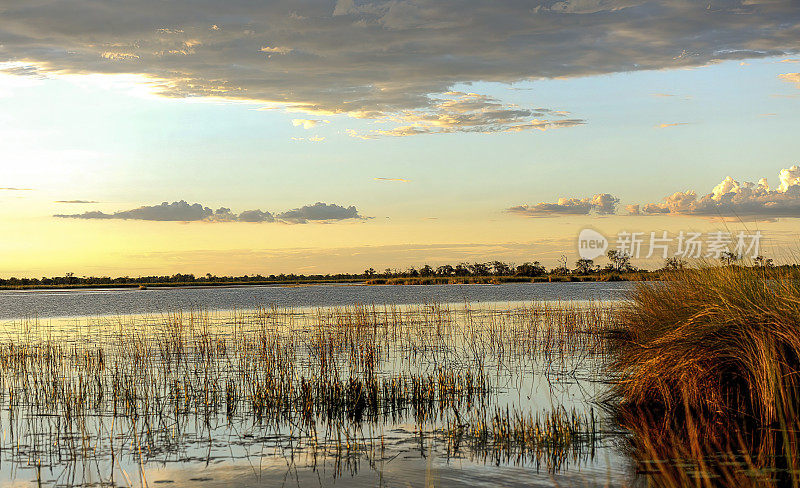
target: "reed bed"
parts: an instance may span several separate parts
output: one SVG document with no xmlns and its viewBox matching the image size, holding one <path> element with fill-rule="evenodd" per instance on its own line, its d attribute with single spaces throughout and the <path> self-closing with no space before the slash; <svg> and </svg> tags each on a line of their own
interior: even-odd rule
<svg viewBox="0 0 800 488">
<path fill-rule="evenodd" d="M 454 421 L 447 427 L 448 452 L 458 453 L 465 443 L 472 460 L 478 458 L 485 462 L 490 461 L 495 464 L 510 463 L 534 466 L 538 469 L 545 467 L 550 472 L 559 472 L 567 463 L 578 465 L 594 458 L 596 446 L 601 438 L 601 425 L 592 408 L 586 413 L 573 408 L 569 411 L 562 407 L 535 412 L 495 408 L 491 410 L 482 409 L 474 414 L 467 424 L 460 424 Z"/>
<path fill-rule="evenodd" d="M 90 471 L 104 483 L 117 478 L 134 485 L 138 476 L 124 471 L 120 458 L 142 466 L 154 460 L 188 461 L 200 459 L 204 445 L 218 453 L 231 446 L 269 445 L 285 456 L 309 452 L 336 460 L 372 459 L 386 447 L 387 431 L 400 427 L 409 429 L 410 434 L 443 440 L 451 453 L 502 453 L 504 460 L 516 459 L 559 469 L 570 455 L 576 460 L 598 436 L 596 423 L 557 407 L 552 414 L 526 411 L 534 405 L 520 403 L 520 388 L 535 380 L 555 388 L 561 378 L 576 381 L 601 370 L 608 354 L 603 340 L 615 313 L 608 303 L 542 303 L 504 310 L 431 304 L 407 307 L 357 305 L 350 307 L 309 310 L 264 309 L 221 315 L 201 311 L 52 325 L 29 320 L 5 326 L 0 339 L 0 421 L 6 434 L 0 444 L 0 454 L 14 465 L 61 470 L 57 482 Z M 452 443 L 456 430 L 465 442 Z"/>
</svg>

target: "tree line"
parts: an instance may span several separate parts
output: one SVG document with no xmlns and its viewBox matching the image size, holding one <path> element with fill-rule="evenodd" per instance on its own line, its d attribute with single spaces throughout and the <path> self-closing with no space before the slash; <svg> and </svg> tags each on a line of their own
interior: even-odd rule
<svg viewBox="0 0 800 488">
<path fill-rule="evenodd" d="M 521 264 L 499 261 L 446 264 L 434 267 L 428 264 L 404 269 L 385 268 L 381 273 L 370 267 L 362 273 L 314 274 L 284 274 L 228 276 L 183 274 L 143 276 L 137 277 L 80 277 L 70 273 L 56 277 L 0 279 L 0 287 L 45 286 L 43 287 L 104 285 L 111 286 L 125 286 L 159 284 L 208 284 L 281 283 L 325 281 L 352 281 L 379 278 L 454 277 L 528 277 L 533 278 L 551 275 L 601 275 L 611 273 L 649 273 L 632 265 L 630 256 L 615 250 L 609 250 L 606 256 L 609 262 L 602 267 L 590 259 L 578 259 L 571 267 L 564 255 L 555 267 L 548 269 L 538 261 L 525 262 Z M 687 266 L 687 262 L 677 257 L 665 259 L 663 266 L 656 271 L 677 271 Z M 759 255 L 751 264 L 761 267 L 774 267 L 772 260 Z M 727 254 L 720 260 L 727 265 L 734 265 L 737 261 L 735 256 Z"/>
</svg>

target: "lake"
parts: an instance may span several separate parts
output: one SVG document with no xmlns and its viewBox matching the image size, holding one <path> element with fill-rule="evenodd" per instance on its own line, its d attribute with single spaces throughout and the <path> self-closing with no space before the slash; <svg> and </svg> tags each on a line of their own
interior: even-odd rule
<svg viewBox="0 0 800 488">
<path fill-rule="evenodd" d="M 393 285 L 377 286 L 355 285 L 271 286 L 205 287 L 131 289 L 10 290 L 0 291 L 0 319 L 68 317 L 162 313 L 193 309 L 214 310 L 246 310 L 261 307 L 321 307 L 359 304 L 398 304 L 517 302 L 611 300 L 622 299 L 633 284 L 629 282 L 561 282 L 555 283 L 528 283 L 449 285 Z"/>
<path fill-rule="evenodd" d="M 1 291 L 0 306 L 5 325 L 0 332 L 0 461 L 0 484 L 59 486 L 195 486 L 209 488 L 235 486 L 629 486 L 638 482 L 627 439 L 600 402 L 609 389 L 603 333 L 612 323 L 614 307 L 632 285 L 624 282 L 478 285 L 245 287 L 129 290 Z"/>
</svg>

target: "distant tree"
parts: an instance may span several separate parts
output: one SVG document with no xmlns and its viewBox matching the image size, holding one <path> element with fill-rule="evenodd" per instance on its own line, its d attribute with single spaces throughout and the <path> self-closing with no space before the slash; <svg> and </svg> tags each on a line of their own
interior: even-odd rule
<svg viewBox="0 0 800 488">
<path fill-rule="evenodd" d="M 371 267 L 364 271 L 364 275 L 367 277 L 373 277 L 376 273 L 375 269 Z"/>
<path fill-rule="evenodd" d="M 766 268 L 770 268 L 774 267 L 773 259 L 764 257 L 766 256 L 760 255 L 759 255 L 754 258 L 754 262 L 757 267 Z"/>
<path fill-rule="evenodd" d="M 545 275 L 546 271 L 545 267 L 541 265 L 539 261 L 535 261 L 533 262 L 526 262 L 516 267 L 516 274 L 520 276 L 528 276 L 533 277 Z"/>
<path fill-rule="evenodd" d="M 442 265 L 437 268 L 436 273 L 437 275 L 444 276 L 449 276 L 455 273 L 455 268 L 451 265 Z"/>
<path fill-rule="evenodd" d="M 478 276 L 486 276 L 490 274 L 490 266 L 484 263 L 475 262 L 474 264 L 468 265 L 470 270 L 473 275 Z"/>
<path fill-rule="evenodd" d="M 630 255 L 624 252 L 616 250 L 609 250 L 606 254 L 610 262 L 610 269 L 620 272 L 629 271 L 633 269 L 630 263 Z"/>
<path fill-rule="evenodd" d="M 677 271 L 682 270 L 686 267 L 687 263 L 684 259 L 679 257 L 675 256 L 673 257 L 669 257 L 665 259 L 662 269 L 668 271 Z"/>
<path fill-rule="evenodd" d="M 730 266 L 739 260 L 739 256 L 736 254 L 728 250 L 721 252 L 719 259 L 727 266 Z"/>
<path fill-rule="evenodd" d="M 594 265 L 594 261 L 591 259 L 580 258 L 582 259 L 577 260 L 575 264 L 576 264 L 576 269 L 575 271 L 579 274 L 589 274 L 593 269 Z"/>
<path fill-rule="evenodd" d="M 434 270 L 430 265 L 426 264 L 419 270 L 420 277 L 421 276 L 426 277 L 434 275 L 435 271 Z"/>
<path fill-rule="evenodd" d="M 566 255 L 561 255 L 558 261 L 559 265 L 551 270 L 551 274 L 562 275 L 569 274 L 569 269 L 567 265 L 568 259 Z"/>
<path fill-rule="evenodd" d="M 510 275 L 513 274 L 512 269 L 512 265 L 499 261 L 493 261 L 488 265 L 491 267 L 493 274 L 500 276 Z"/>
</svg>

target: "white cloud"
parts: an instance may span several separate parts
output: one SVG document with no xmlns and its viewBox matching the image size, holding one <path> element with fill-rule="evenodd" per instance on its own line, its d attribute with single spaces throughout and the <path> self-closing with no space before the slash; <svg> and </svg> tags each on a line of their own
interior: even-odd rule
<svg viewBox="0 0 800 488">
<path fill-rule="evenodd" d="M 292 122 L 293 126 L 297 127 L 300 126 L 306 129 L 310 129 L 316 126 L 321 123 L 328 123 L 328 121 L 312 119 L 293 119 Z"/>
<path fill-rule="evenodd" d="M 642 210 L 643 214 L 659 214 L 688 215 L 739 220 L 773 220 L 779 218 L 800 218 L 800 165 L 781 170 L 779 175 L 780 183 L 776 189 L 771 190 L 765 177 L 756 183 L 736 181 L 729 176 L 713 188 L 711 192 L 699 197 L 695 191 L 677 192 L 667 197 L 660 203 L 651 203 L 644 206 Z"/>
<path fill-rule="evenodd" d="M 260 51 L 269 55 L 275 54 L 284 55 L 289 53 L 293 50 L 291 48 L 283 47 L 275 47 L 265 46 L 260 49 Z"/>
<path fill-rule="evenodd" d="M 132 53 L 120 52 L 116 52 L 106 51 L 101 54 L 101 57 L 105 59 L 119 61 L 137 60 L 141 58 L 136 54 Z"/>
<path fill-rule="evenodd" d="M 782 169 L 779 174 L 780 184 L 778 190 L 785 193 L 788 192 L 791 187 L 800 186 L 800 166 L 795 165 L 787 169 Z M 762 179 L 761 182 L 766 186 L 766 180 Z"/>
<path fill-rule="evenodd" d="M 321 136 L 315 135 L 305 138 L 307 137 L 292 137 L 291 140 L 296 141 L 302 141 L 314 143 L 317 142 L 321 142 L 325 140 L 326 138 Z"/>
<path fill-rule="evenodd" d="M 788 82 L 800 84 L 800 73 L 784 73 L 786 74 L 782 74 L 778 75 L 780 79 L 781 79 Z"/>
</svg>

